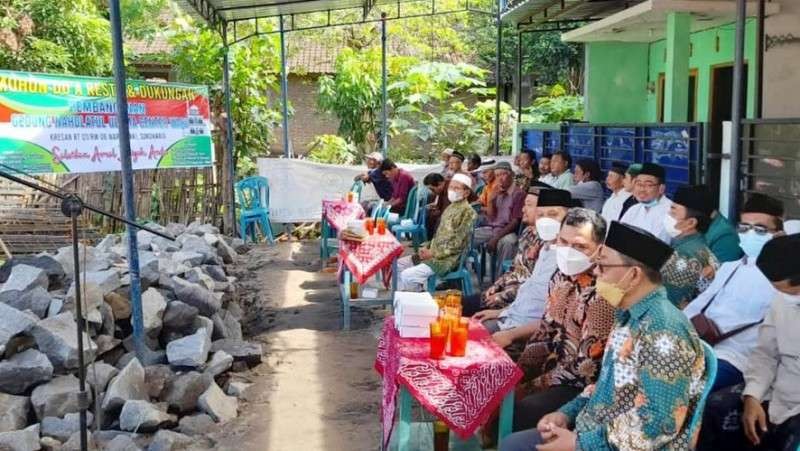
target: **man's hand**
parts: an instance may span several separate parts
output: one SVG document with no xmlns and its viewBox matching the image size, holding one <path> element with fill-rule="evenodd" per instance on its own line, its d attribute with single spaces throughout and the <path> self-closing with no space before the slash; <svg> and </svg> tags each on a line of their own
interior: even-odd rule
<svg viewBox="0 0 800 451">
<path fill-rule="evenodd" d="M 569 422 L 567 417 L 564 413 L 556 411 L 545 415 L 540 420 L 537 425 L 537 429 L 544 441 L 548 442 L 553 437 L 552 430 L 552 425 L 561 428 L 567 428 Z"/>
<path fill-rule="evenodd" d="M 549 435 L 550 439 L 545 439 L 546 443 L 542 445 L 537 445 L 537 451 L 574 451 L 576 447 L 577 434 L 564 428 L 550 424 L 545 426 L 549 429 Z M 542 434 L 542 438 L 544 439 L 544 434 Z"/>
<path fill-rule="evenodd" d="M 506 348 L 512 344 L 515 338 L 513 334 L 509 329 L 505 331 L 499 331 L 493 334 L 492 338 L 495 343 L 502 348 Z"/>
<path fill-rule="evenodd" d="M 433 254 L 431 250 L 427 248 L 421 248 L 418 253 L 419 256 L 421 260 L 429 260 L 433 258 Z"/>
<path fill-rule="evenodd" d="M 486 245 L 488 250 L 492 253 L 495 253 L 497 248 L 498 243 L 500 239 L 499 237 L 493 237 L 488 241 Z"/>
<path fill-rule="evenodd" d="M 744 396 L 744 410 L 742 418 L 745 434 L 752 444 L 756 446 L 760 444 L 760 438 L 762 434 L 767 432 L 767 416 L 760 402 L 755 398 L 751 396 Z"/>
<path fill-rule="evenodd" d="M 483 321 L 498 318 L 502 310 L 486 309 L 488 310 L 483 310 L 473 315 L 473 319 L 479 321 Z"/>
</svg>

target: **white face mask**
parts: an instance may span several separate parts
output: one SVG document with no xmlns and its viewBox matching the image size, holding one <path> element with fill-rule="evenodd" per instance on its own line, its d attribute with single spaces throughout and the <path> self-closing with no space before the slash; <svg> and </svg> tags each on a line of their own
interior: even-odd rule
<svg viewBox="0 0 800 451">
<path fill-rule="evenodd" d="M 794 305 L 800 305 L 800 294 L 796 295 L 791 295 L 786 293 L 782 293 L 784 299 L 788 302 Z"/>
<path fill-rule="evenodd" d="M 666 214 L 662 222 L 666 232 L 670 237 L 675 238 L 679 236 L 682 232 L 676 227 L 678 220 L 671 216 L 672 215 Z"/>
<path fill-rule="evenodd" d="M 463 194 L 464 193 L 451 190 L 448 190 L 448 200 L 452 203 L 457 202 L 463 199 Z"/>
<path fill-rule="evenodd" d="M 546 217 L 536 219 L 535 225 L 538 236 L 544 241 L 550 241 L 555 240 L 559 232 L 561 227 L 561 223 L 554 219 Z"/>
<path fill-rule="evenodd" d="M 564 275 L 573 276 L 584 272 L 590 268 L 592 264 L 591 259 L 586 255 L 579 251 L 567 246 L 556 246 L 556 259 L 558 268 Z"/>
</svg>

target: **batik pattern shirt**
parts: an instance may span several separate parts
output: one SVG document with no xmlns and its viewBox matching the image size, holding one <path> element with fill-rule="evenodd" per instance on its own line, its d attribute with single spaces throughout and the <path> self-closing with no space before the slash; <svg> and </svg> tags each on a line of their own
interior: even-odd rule
<svg viewBox="0 0 800 451">
<path fill-rule="evenodd" d="M 719 265 L 718 261 L 705 242 L 704 236 L 698 232 L 689 236 L 674 240 L 672 246 L 675 250 L 674 254 L 664 265 L 661 271 L 663 281 L 669 299 L 675 306 L 682 308 L 694 299 L 708 287 L 713 280 Z"/>
<path fill-rule="evenodd" d="M 550 281 L 548 298 L 541 326 L 530 339 L 517 364 L 526 372 L 517 395 L 525 395 L 554 386 L 561 385 L 583 388 L 595 382 L 599 373 L 608 336 L 613 326 L 615 309 L 597 294 L 595 288 L 596 279 L 590 271 L 574 276 L 568 276 L 557 270 Z"/>
<path fill-rule="evenodd" d="M 521 172 L 519 172 L 514 175 L 514 182 L 517 186 L 517 187 L 526 192 L 530 186 L 531 183 L 534 178 L 530 177 Z"/>
<path fill-rule="evenodd" d="M 615 323 L 607 343 L 600 374 L 597 383 L 586 388 L 583 393 L 560 409 L 574 426 L 577 437 L 576 450 L 687 450 L 693 448 L 699 428 L 690 431 L 690 425 L 706 382 L 704 352 L 701 342 L 687 318 L 669 302 L 664 288 L 658 288 L 627 310 L 618 310 L 615 314 Z"/>
<path fill-rule="evenodd" d="M 518 243 L 518 251 L 513 261 L 511 269 L 497 278 L 493 285 L 483 292 L 482 307 L 497 309 L 504 308 L 512 303 L 515 299 L 520 286 L 530 277 L 544 242 L 537 235 L 534 227 L 526 227 L 519 238 Z M 493 302 L 488 300 L 490 295 L 495 295 Z"/>
<path fill-rule="evenodd" d="M 466 199 L 451 204 L 447 207 L 441 217 L 439 226 L 433 238 L 429 244 L 429 248 L 433 255 L 432 259 L 425 262 L 436 274 L 442 276 L 454 269 L 460 257 L 465 251 L 469 244 L 475 221 L 477 215 Z"/>
</svg>

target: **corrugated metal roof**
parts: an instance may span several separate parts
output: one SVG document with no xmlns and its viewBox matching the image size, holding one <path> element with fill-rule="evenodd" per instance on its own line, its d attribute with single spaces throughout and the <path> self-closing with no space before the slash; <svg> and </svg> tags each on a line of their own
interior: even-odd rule
<svg viewBox="0 0 800 451">
<path fill-rule="evenodd" d="M 195 16 L 210 22 L 217 20 L 232 21 L 259 18 L 275 17 L 281 15 L 299 14 L 334 10 L 362 8 L 372 5 L 381 5 L 396 4 L 398 0 L 263 0 L 175 0 L 181 7 Z"/>
<path fill-rule="evenodd" d="M 639 3 L 644 0 L 516 0 L 508 3 L 501 15 L 503 21 L 516 24 L 529 22 L 534 24 L 541 23 L 565 21 L 588 21 L 603 18 Z"/>
</svg>

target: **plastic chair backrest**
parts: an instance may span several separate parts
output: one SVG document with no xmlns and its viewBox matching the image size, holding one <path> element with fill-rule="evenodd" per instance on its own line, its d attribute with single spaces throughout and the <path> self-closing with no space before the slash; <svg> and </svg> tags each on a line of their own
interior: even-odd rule
<svg viewBox="0 0 800 451">
<path fill-rule="evenodd" d="M 415 184 L 409 191 L 407 196 L 406 207 L 401 219 L 412 219 L 416 208 L 418 191 L 419 191 L 418 186 Z"/>
<path fill-rule="evenodd" d="M 360 199 L 362 191 L 364 187 L 364 182 L 359 180 L 354 182 L 350 190 L 352 192 L 354 192 L 358 194 L 359 198 Z"/>
<path fill-rule="evenodd" d="M 239 204 L 242 210 L 249 211 L 269 208 L 269 188 L 268 181 L 265 177 L 257 176 L 253 176 L 241 180 L 236 184 L 236 188 Z"/>
<path fill-rule="evenodd" d="M 703 346 L 706 372 L 706 382 L 703 391 L 695 409 L 688 432 L 690 437 L 694 434 L 695 430 L 700 426 L 702 420 L 704 409 L 707 399 L 711 392 L 716 377 L 718 364 L 716 355 L 712 347 L 704 341 L 700 340 Z"/>
<path fill-rule="evenodd" d="M 422 186 L 417 190 L 417 195 L 416 210 L 413 215 L 413 220 L 415 224 L 420 225 L 425 225 L 427 210 L 426 205 L 427 207 L 430 191 L 426 187 Z"/>
</svg>

